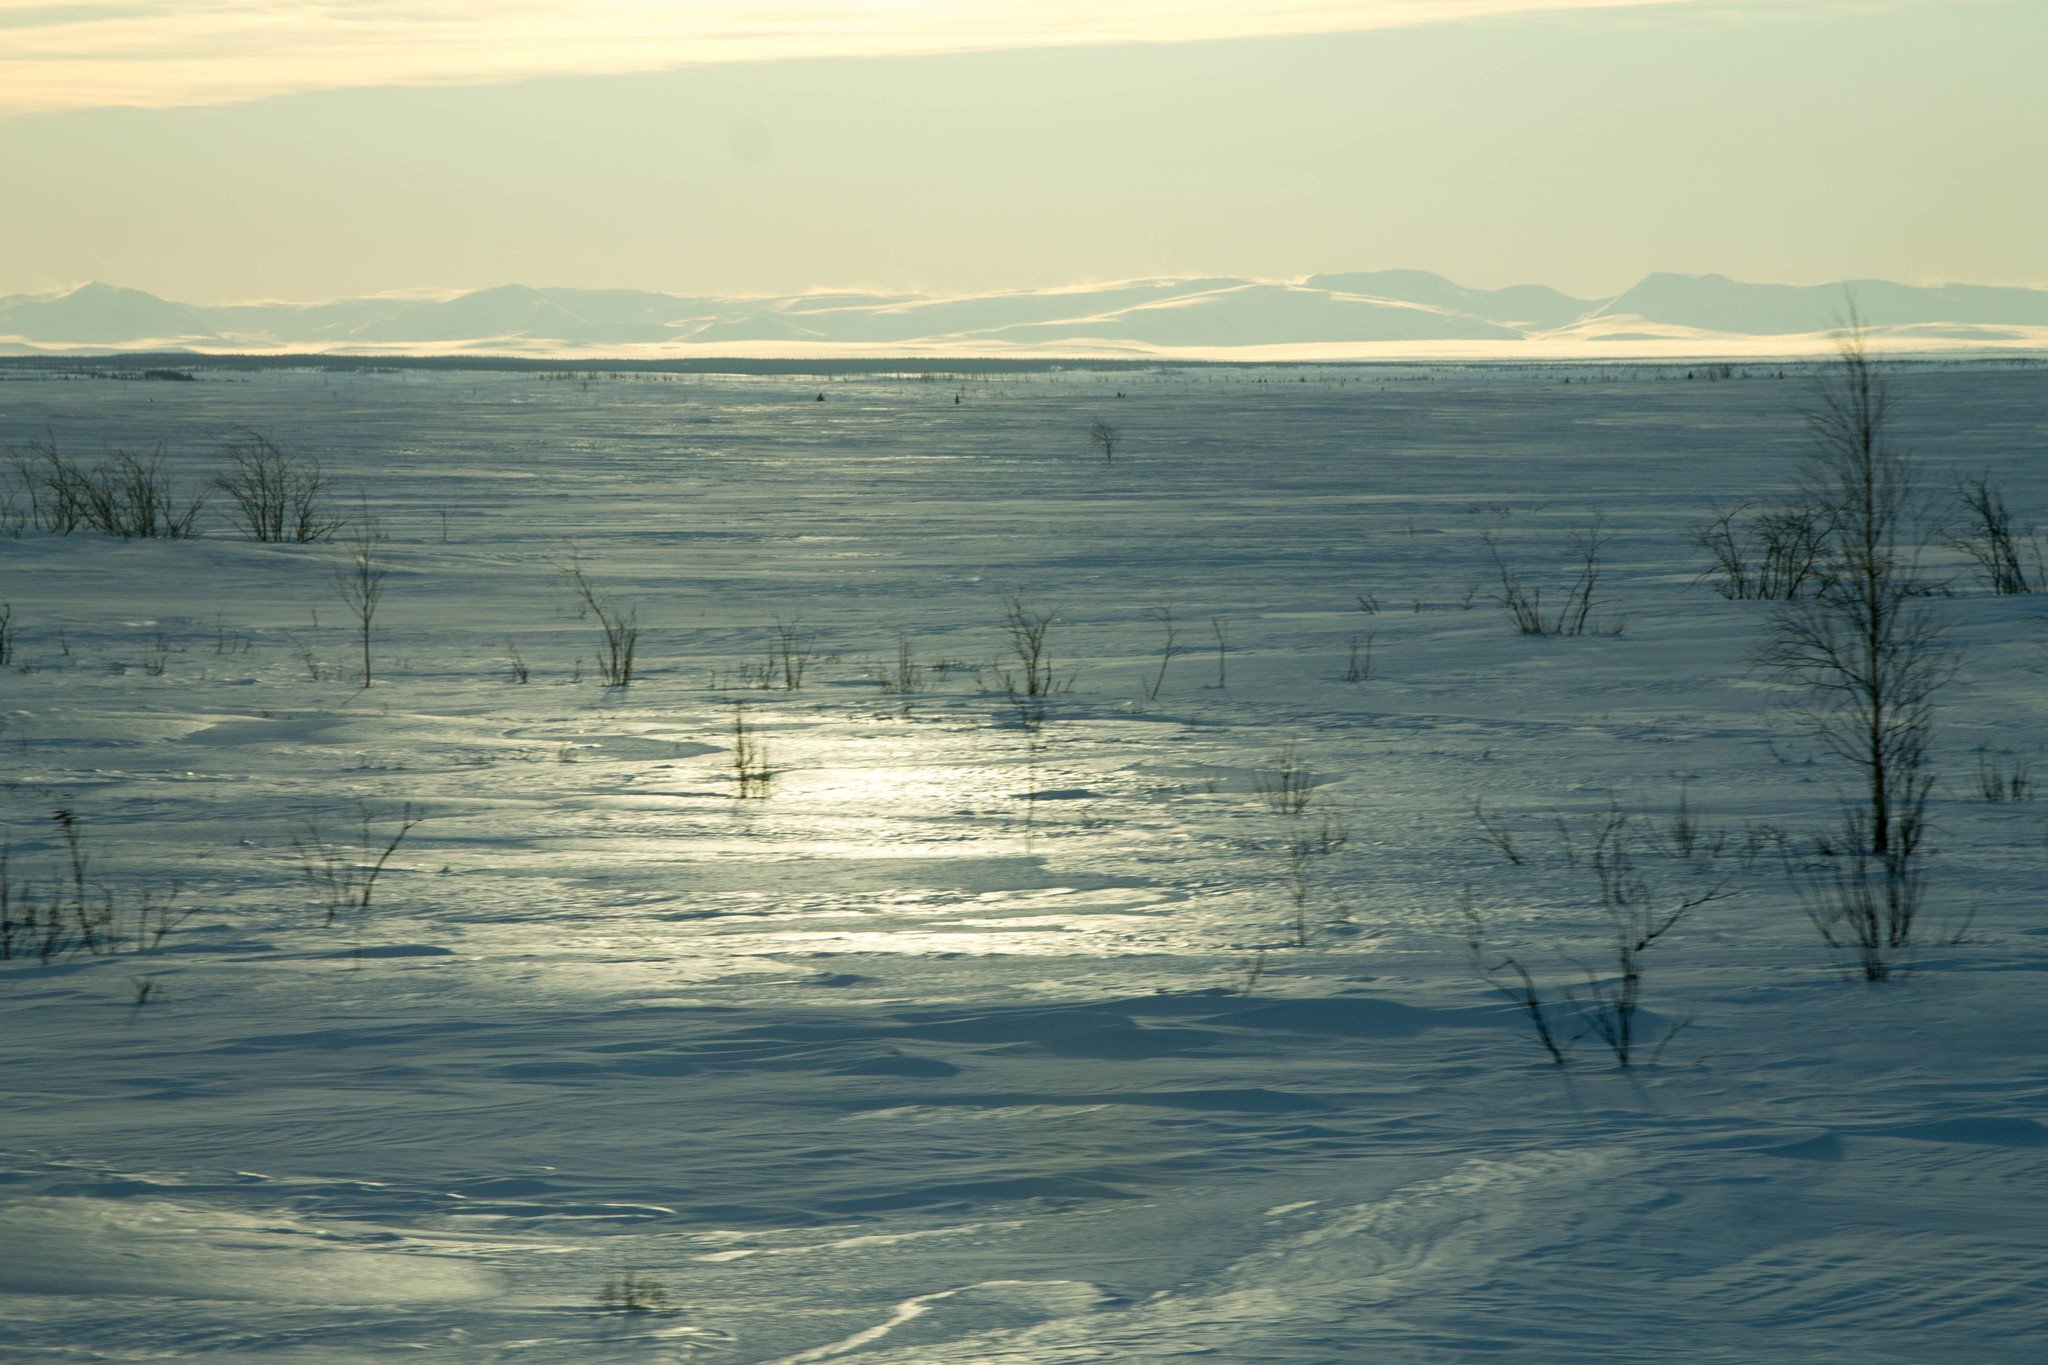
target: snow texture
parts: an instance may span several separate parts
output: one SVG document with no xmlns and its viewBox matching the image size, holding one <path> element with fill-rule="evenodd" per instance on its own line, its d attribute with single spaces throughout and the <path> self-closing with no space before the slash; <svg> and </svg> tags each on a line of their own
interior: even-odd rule
<svg viewBox="0 0 2048 1365">
<path fill-rule="evenodd" d="M 92 898 L 179 886 L 180 921 L 154 950 L 0 961 L 0 1358 L 535 1361 L 2035 1361 L 2048 1331 L 2043 808 L 1982 798 L 1975 768 L 2041 761 L 2041 599 L 1987 594 L 1960 559 L 1934 553 L 1960 673 L 1940 694 L 1929 927 L 1906 975 L 1878 986 L 1852 980 L 1803 919 L 1775 851 L 1830 827 L 1847 784 L 1745 663 L 1771 606 L 1716 596 L 1687 532 L 1709 503 L 1775 496 L 1804 450 L 1804 371 L 1586 367 L 1283 368 L 785 377 L 206 370 L 189 383 L 27 376 L 0 381 L 0 447 L 151 450 L 194 492 L 244 426 L 325 464 L 339 511 L 378 518 L 385 579 L 368 689 L 334 579 L 342 544 L 253 544 L 209 511 L 197 540 L 0 536 L 12 658 L 0 675 L 0 836 L 16 898 L 69 894 L 68 811 Z M 1552 1067 L 1522 1015 L 1473 974 L 1458 908 L 1468 889 L 1498 949 L 1526 961 L 1574 1037 L 1562 993 L 1607 962 L 1585 846 L 1614 804 L 1631 817 L 1657 895 L 1726 887 L 1646 956 L 1647 1051 L 1624 1072 L 1592 1037 Z M 1986 471 L 2025 523 L 2041 517 L 2048 402 L 2038 366 L 1901 365 L 1901 435 L 1934 494 Z M 1608 536 L 1592 632 L 1568 639 L 1515 634 L 1483 539 L 1553 594 L 1570 578 L 1568 536 L 1603 513 Z M 598 627 L 561 578 L 571 554 L 611 612 L 638 614 L 637 674 L 627 688 L 597 685 Z M 1006 606 L 1048 614 L 1052 694 L 1012 703 Z M 409 807 L 418 818 L 362 905 L 335 903 L 299 856 L 359 880 Z M 739 796 L 731 747 L 737 708 L 765 750 L 766 795 Z M 1702 831 L 1693 856 L 1673 848 L 1681 793 Z M 1291 752 L 1305 809 L 1267 799 Z M 1477 798 L 1521 861 L 1506 859 L 1471 813 Z M 1088 435 L 1099 421 L 1124 435 L 1111 463 Z"/>
</svg>

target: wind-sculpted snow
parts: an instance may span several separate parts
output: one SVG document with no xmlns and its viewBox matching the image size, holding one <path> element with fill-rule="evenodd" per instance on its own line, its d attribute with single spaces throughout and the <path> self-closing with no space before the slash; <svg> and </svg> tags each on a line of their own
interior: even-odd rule
<svg viewBox="0 0 2048 1365">
<path fill-rule="evenodd" d="M 1960 673 L 1940 695 L 1929 933 L 1902 979 L 1863 985 L 1813 935 L 1783 868 L 1836 819 L 1847 778 L 1792 727 L 1746 663 L 1770 604 L 1720 598 L 1687 531 L 1709 504 L 1778 495 L 1804 449 L 1805 374 L 1769 367 L 1297 367 L 771 377 L 204 369 L 191 384 L 26 376 L 0 381 L 0 448 L 154 449 L 177 488 L 197 491 L 243 427 L 324 464 L 338 509 L 382 527 L 372 687 L 334 581 L 343 545 L 246 542 L 214 511 L 192 541 L 0 535 L 9 660 L 0 673 L 0 836 L 11 903 L 129 906 L 179 887 L 161 944 L 0 960 L 0 1358 L 486 1361 L 1684 1360 L 2032 1361 L 2048 1328 L 2044 1283 L 2042 806 L 1984 800 L 1979 764 L 2018 774 L 2041 761 L 2040 599 L 1987 594 L 1962 555 L 1929 548 Z M 1902 366 L 1900 435 L 1939 497 L 1959 475 L 1999 483 L 2022 526 L 2040 520 L 2048 410 L 2034 365 Z M 1632 868 L 1658 898 L 1718 892 L 1645 958 L 1642 1052 L 1625 1072 L 1569 1009 L 1611 962 L 1590 848 L 1617 810 L 1639 834 Z M 1519 636 L 1501 606 L 1496 555 L 1554 594 L 1571 582 L 1569 538 L 1605 516 L 1594 628 L 1577 637 Z M 1464 904 L 1547 993 L 1570 1059 L 1552 1067 L 1522 1012 L 1473 972 Z M 642 632 L 630 687 L 598 686 L 599 626 L 564 580 L 570 563 Z M 1019 697 L 1006 613 L 1048 614 L 1049 693 Z M 736 716 L 765 751 L 765 783 L 742 796 L 733 763 Z M 1089 436 L 1098 420 L 1123 433 L 1112 462 Z"/>
</svg>

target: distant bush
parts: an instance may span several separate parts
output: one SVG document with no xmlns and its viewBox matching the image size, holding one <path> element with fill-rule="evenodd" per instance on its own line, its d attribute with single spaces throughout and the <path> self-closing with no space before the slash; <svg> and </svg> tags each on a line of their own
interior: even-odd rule
<svg viewBox="0 0 2048 1365">
<path fill-rule="evenodd" d="M 328 512 L 324 505 L 330 482 L 314 458 L 289 456 L 265 436 L 249 429 L 220 444 L 221 453 L 230 462 L 227 470 L 215 478 L 213 486 L 230 500 L 229 519 L 251 539 L 261 542 L 305 542 L 326 539 L 341 528 L 344 519 Z"/>
<path fill-rule="evenodd" d="M 597 1296 L 597 1303 L 600 1311 L 624 1313 L 658 1313 L 667 1311 L 669 1303 L 667 1289 L 660 1283 L 628 1271 L 622 1278 L 605 1280 Z"/>
<path fill-rule="evenodd" d="M 1089 435 L 1091 443 L 1103 453 L 1106 463 L 1112 463 L 1117 449 L 1123 442 L 1123 434 L 1118 427 L 1103 421 L 1097 421 L 1090 426 Z"/>
<path fill-rule="evenodd" d="M 32 441 L 23 449 L 9 451 L 18 482 L 18 493 L 27 496 L 26 525 L 57 534 L 91 531 L 123 538 L 190 538 L 206 500 L 202 494 L 180 504 L 162 467 L 161 449 L 144 458 L 116 448 L 92 466 L 65 456 L 53 441 Z"/>
</svg>

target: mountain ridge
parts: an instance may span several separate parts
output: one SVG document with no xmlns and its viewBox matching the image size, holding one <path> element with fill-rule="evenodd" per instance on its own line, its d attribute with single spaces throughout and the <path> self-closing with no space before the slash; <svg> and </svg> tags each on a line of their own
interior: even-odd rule
<svg viewBox="0 0 2048 1365">
<path fill-rule="evenodd" d="M 1535 284 L 1476 290 L 1419 269 L 1316 274 L 1290 282 L 1238 277 L 1165 277 L 972 295 L 929 295 L 851 291 L 744 297 L 508 284 L 442 295 L 413 292 L 311 302 L 185 303 L 98 281 L 57 293 L 0 295 L 0 347 L 16 353 L 133 349 L 248 352 L 309 351 L 374 354 L 398 351 L 640 355 L 811 351 L 859 354 L 894 347 L 914 354 L 1257 355 L 1301 351 L 1332 359 L 1405 347 L 1505 354 L 1691 347 L 1701 353 L 1802 350 L 1857 322 L 1877 341 L 1909 346 L 2048 349 L 2048 289 L 1958 284 L 1919 286 L 1869 279 L 1807 286 L 1751 283 L 1720 276 L 1655 272 L 1617 295 L 1588 300 Z"/>
</svg>

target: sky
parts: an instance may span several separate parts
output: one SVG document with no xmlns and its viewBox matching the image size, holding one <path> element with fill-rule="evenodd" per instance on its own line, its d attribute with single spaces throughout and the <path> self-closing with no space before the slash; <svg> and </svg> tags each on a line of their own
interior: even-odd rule
<svg viewBox="0 0 2048 1365">
<path fill-rule="evenodd" d="M 1600 298 L 1657 269 L 1801 283 L 1853 278 L 2048 285 L 2048 1 L 2023 0 L 997 0 L 0 0 L 0 293 L 48 291 L 98 279 L 197 303 L 531 284 L 758 295 L 843 287 L 957 294 L 1155 275 L 1297 276 L 1325 271 L 1418 267 L 1482 288 L 1533 281 Z"/>
</svg>

